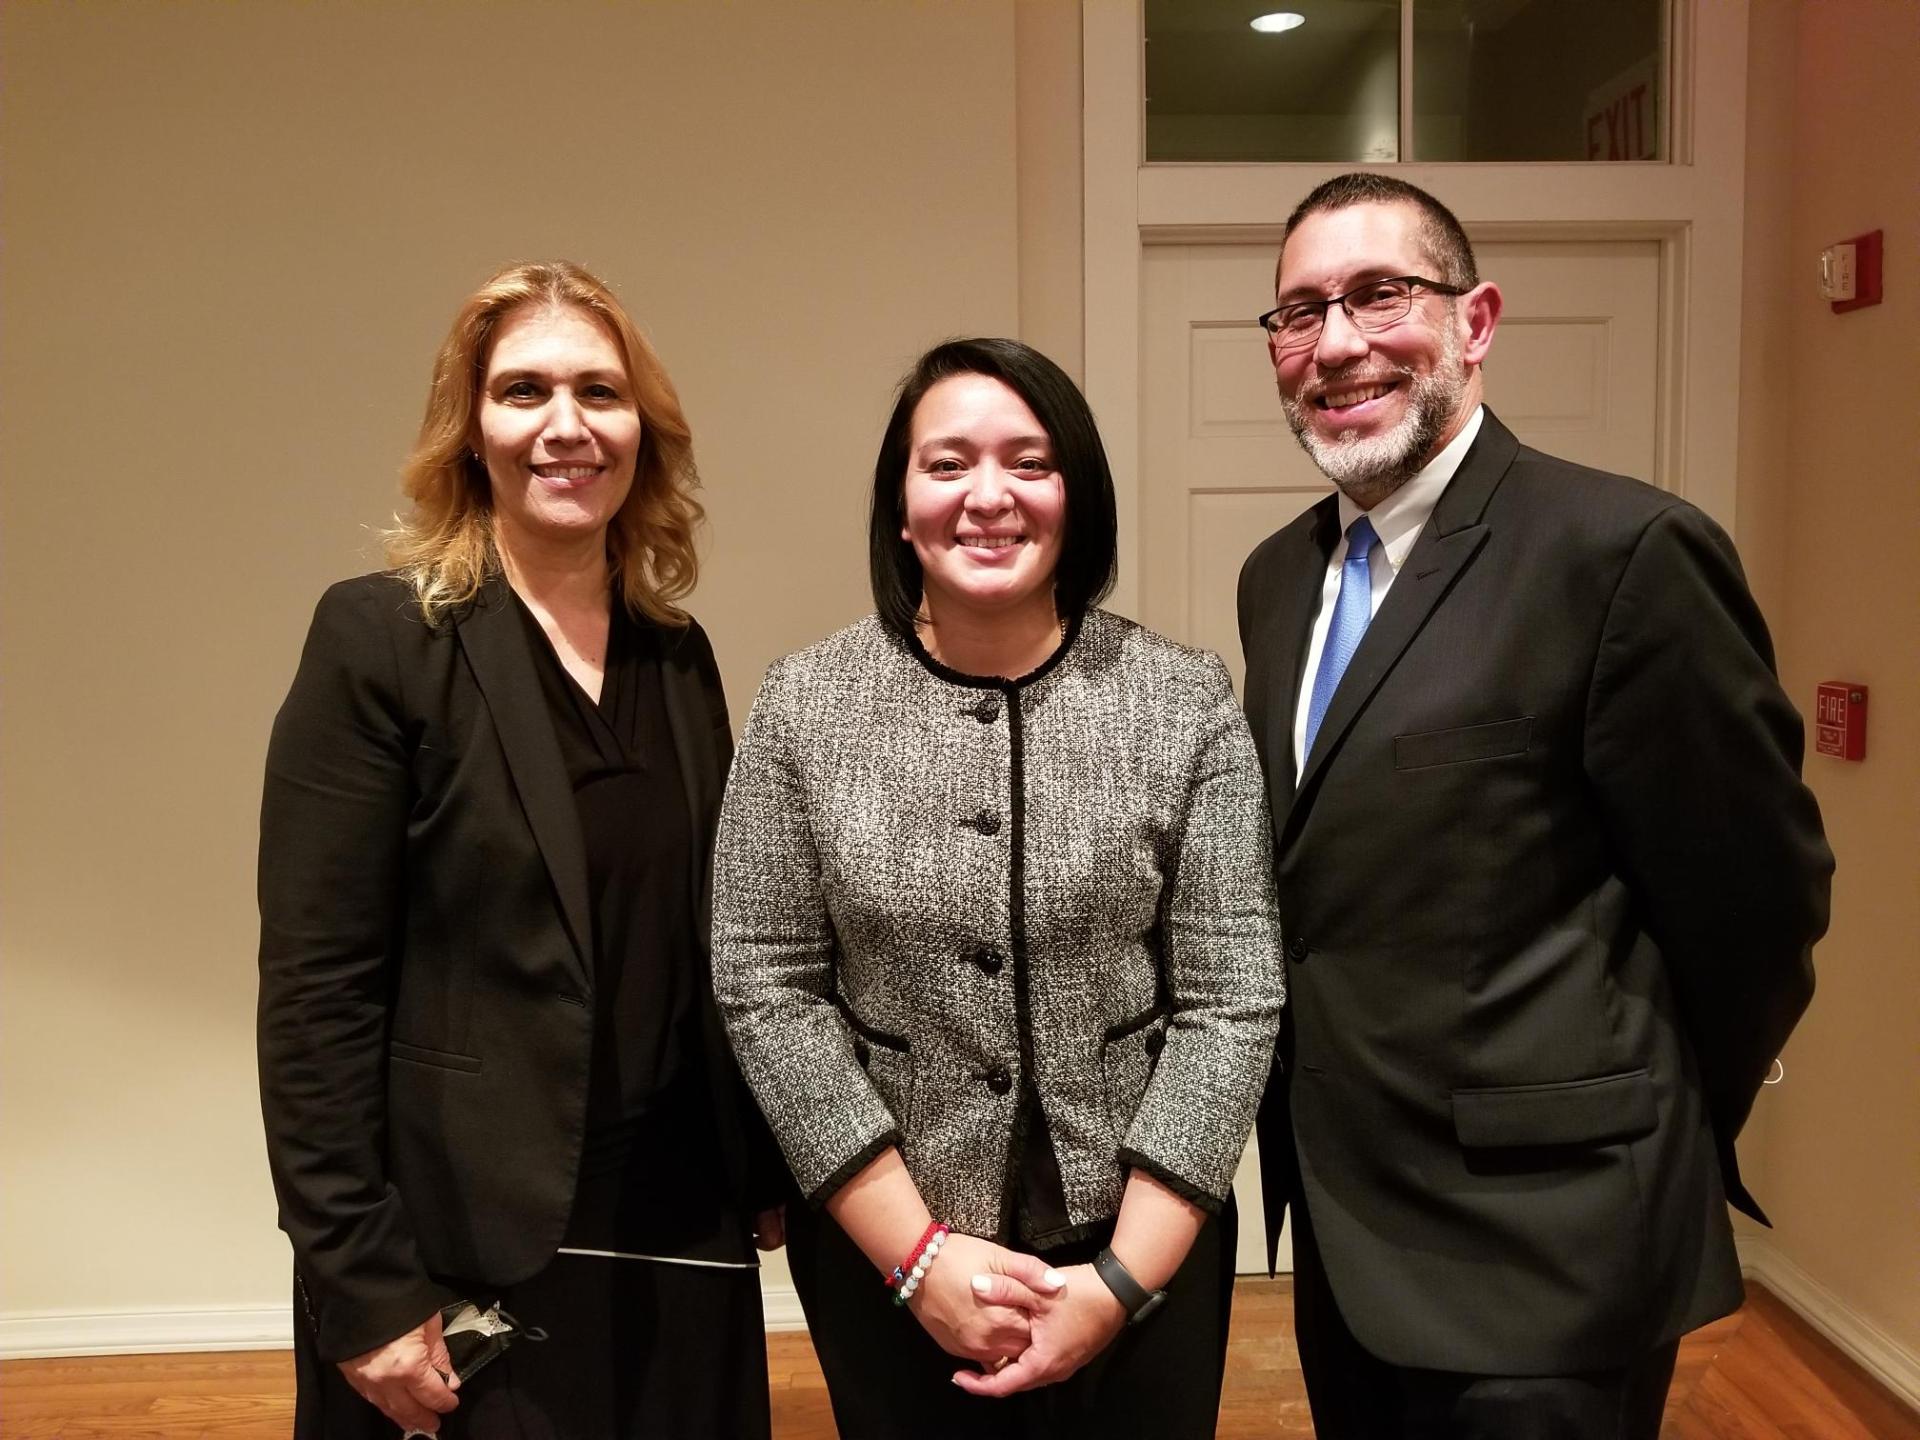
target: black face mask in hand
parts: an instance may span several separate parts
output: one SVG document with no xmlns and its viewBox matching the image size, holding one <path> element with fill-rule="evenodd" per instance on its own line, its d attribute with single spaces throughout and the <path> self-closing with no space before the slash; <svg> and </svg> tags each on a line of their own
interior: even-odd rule
<svg viewBox="0 0 1920 1440">
<path fill-rule="evenodd" d="M 441 1309 L 442 1335 L 455 1373 L 463 1383 L 497 1357 L 519 1338 L 540 1343 L 548 1338 L 545 1330 L 524 1326 L 496 1303 L 483 1310 L 472 1301 L 460 1301 Z M 402 1440 L 425 1433 L 418 1431 L 405 1431 Z"/>
</svg>

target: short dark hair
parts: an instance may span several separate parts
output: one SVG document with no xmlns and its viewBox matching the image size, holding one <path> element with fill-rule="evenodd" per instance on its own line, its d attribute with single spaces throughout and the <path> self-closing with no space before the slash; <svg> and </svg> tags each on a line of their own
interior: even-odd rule
<svg viewBox="0 0 1920 1440">
<path fill-rule="evenodd" d="M 1298 225 L 1314 213 L 1335 211 L 1366 203 L 1406 203 L 1415 206 L 1422 216 L 1418 241 L 1439 273 L 1431 277 L 1464 291 L 1480 283 L 1471 243 L 1456 216 L 1433 195 L 1400 179 L 1375 172 L 1360 171 L 1339 175 L 1317 186 L 1292 212 L 1285 225 L 1280 252 Z"/>
<path fill-rule="evenodd" d="M 910 454 L 912 416 L 929 389 L 944 380 L 969 373 L 1002 381 L 1026 403 L 1049 437 L 1065 497 L 1065 528 L 1054 580 L 1056 608 L 1064 619 L 1077 620 L 1111 590 L 1117 573 L 1117 513 L 1112 475 L 1091 410 L 1075 383 L 1050 359 L 1019 341 L 1002 338 L 970 338 L 944 341 L 921 356 L 900 383 L 875 464 L 870 506 L 870 578 L 877 612 L 888 628 L 905 639 L 913 637 L 923 589 L 922 567 L 910 543 L 903 539 L 903 488 Z"/>
</svg>

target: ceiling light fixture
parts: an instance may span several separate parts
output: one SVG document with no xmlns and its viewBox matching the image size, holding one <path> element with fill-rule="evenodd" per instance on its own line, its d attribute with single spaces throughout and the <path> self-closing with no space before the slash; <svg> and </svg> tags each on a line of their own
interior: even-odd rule
<svg viewBox="0 0 1920 1440">
<path fill-rule="evenodd" d="M 1286 32 L 1304 25 L 1305 17 L 1297 12 L 1273 12 L 1256 17 L 1250 21 L 1251 28 L 1262 33 L 1274 34 Z"/>
</svg>

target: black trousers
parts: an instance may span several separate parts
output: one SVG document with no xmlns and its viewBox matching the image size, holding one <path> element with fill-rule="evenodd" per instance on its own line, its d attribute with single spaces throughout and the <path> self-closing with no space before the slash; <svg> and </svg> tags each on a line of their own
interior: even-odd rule
<svg viewBox="0 0 1920 1440">
<path fill-rule="evenodd" d="M 1230 1200 L 1222 1216 L 1208 1221 L 1168 1288 L 1168 1301 L 1141 1326 L 1126 1328 L 1107 1349 L 1062 1383 L 1000 1400 L 971 1397 L 951 1383 L 953 1373 L 968 1364 L 942 1351 L 912 1316 L 894 1307 L 878 1273 L 835 1222 L 822 1211 L 789 1207 L 789 1258 L 843 1440 L 946 1440 L 1123 1440 L 1127 1437 L 1202 1437 L 1214 1434 L 1224 1373 L 1237 1219 Z M 1106 1232 L 1076 1244 L 1041 1253 L 1055 1267 L 1087 1262 L 1112 1236 Z"/>
<path fill-rule="evenodd" d="M 441 1419 L 443 1440 L 750 1440 L 770 1434 L 769 1400 L 758 1271 L 717 1272 L 637 1261 L 561 1256 L 533 1279 L 497 1293 L 515 1318 L 542 1316 L 548 1339 L 518 1342 L 461 1388 L 459 1408 Z M 352 1391 L 337 1367 L 318 1358 L 304 1325 L 296 1324 L 296 1440 L 397 1440 L 400 1430 Z"/>
<path fill-rule="evenodd" d="M 1618 1369 L 1551 1377 L 1503 1377 L 1417 1369 L 1392 1365 L 1372 1355 L 1353 1335 L 1338 1309 L 1304 1205 L 1292 1206 L 1296 1337 L 1316 1433 L 1320 1440 L 1656 1440 L 1678 1348 L 1677 1340 L 1655 1348 L 1637 1362 Z"/>
<path fill-rule="evenodd" d="M 545 1332 L 546 1340 L 521 1339 L 461 1387 L 458 1408 L 442 1420 L 442 1440 L 763 1440 L 770 1434 L 770 1405 L 759 1272 L 754 1263 L 743 1220 L 730 1205 L 704 1111 L 680 1109 L 654 1118 L 637 1135 L 634 1160 L 622 1170 L 581 1176 L 566 1233 L 567 1248 L 686 1257 L 718 1263 L 691 1265 L 591 1254 L 558 1254 L 535 1276 L 506 1288 L 441 1277 L 452 1292 L 484 1304 L 496 1301 L 525 1325 Z M 397 1440 L 399 1430 L 353 1391 L 336 1366 L 322 1359 L 296 1302 L 296 1440 Z"/>
</svg>

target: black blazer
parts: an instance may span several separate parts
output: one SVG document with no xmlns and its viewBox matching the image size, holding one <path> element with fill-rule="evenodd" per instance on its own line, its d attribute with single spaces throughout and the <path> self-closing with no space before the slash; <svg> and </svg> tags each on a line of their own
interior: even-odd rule
<svg viewBox="0 0 1920 1440">
<path fill-rule="evenodd" d="M 344 1360 L 409 1330 L 449 1298 L 429 1274 L 507 1285 L 537 1272 L 557 1248 L 571 1207 L 583 1134 L 592 1033 L 591 925 L 586 860 L 573 796 L 524 633 L 504 580 L 493 580 L 463 613 L 429 627 L 406 585 L 388 574 L 337 583 L 319 601 L 296 678 L 272 729 L 261 816 L 259 1062 L 268 1151 L 279 1204 L 323 1357 Z M 693 624 L 666 645 L 664 696 L 695 833 L 710 846 L 732 746 L 723 693 L 707 637 Z M 706 1059 L 731 1181 L 744 1204 L 773 1203 L 781 1171 L 769 1135 L 740 1083 L 710 998 L 704 1006 Z M 706 863 L 693 867 L 703 966 L 710 901 Z"/>
<path fill-rule="evenodd" d="M 1488 412 L 1477 440 L 1438 504 L 1350 664 L 1296 785 L 1291 734 L 1311 622 L 1339 526 L 1332 496 L 1263 543 L 1244 566 L 1238 598 L 1250 723 L 1269 778 L 1278 897 L 1290 964 L 1283 1081 L 1271 1086 L 1259 1127 L 1271 1233 L 1299 1186 L 1343 1317 L 1368 1350 L 1397 1365 L 1494 1374 L 1552 1374 L 1615 1366 L 1740 1304 L 1741 1284 L 1724 1200 L 1764 1219 L 1740 1183 L 1732 1146 L 1765 1074 L 1811 995 L 1810 945 L 1825 930 L 1831 862 L 1814 800 L 1799 778 L 1802 726 L 1775 679 L 1770 642 L 1728 539 L 1702 512 L 1666 493 L 1528 450 Z"/>
</svg>

